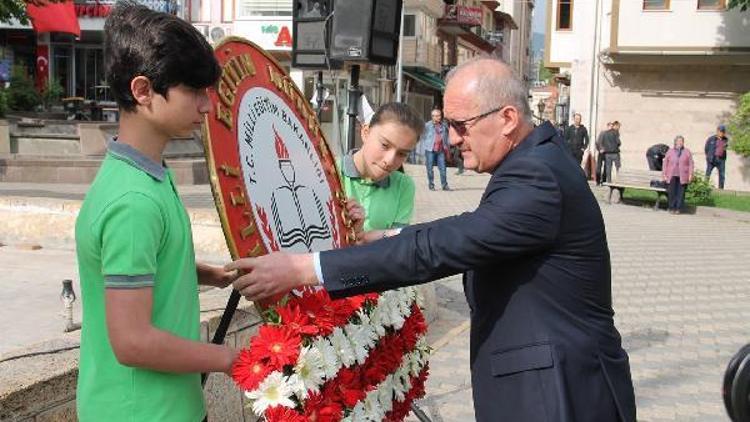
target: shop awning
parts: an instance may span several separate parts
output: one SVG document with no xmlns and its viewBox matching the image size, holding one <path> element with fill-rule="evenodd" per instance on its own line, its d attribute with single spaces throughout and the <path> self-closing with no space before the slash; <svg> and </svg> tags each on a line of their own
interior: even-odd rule
<svg viewBox="0 0 750 422">
<path fill-rule="evenodd" d="M 404 70 L 403 73 L 416 81 L 422 83 L 428 87 L 442 92 L 445 88 L 445 84 L 443 80 L 437 76 L 424 72 L 414 69 Z"/>
<path fill-rule="evenodd" d="M 37 33 L 52 32 L 57 32 L 68 33 L 80 38 L 80 28 L 73 1 L 71 0 L 65 0 L 57 3 L 45 2 L 41 2 L 37 5 L 31 3 L 27 3 L 27 13 L 31 19 L 32 26 Z"/>
</svg>

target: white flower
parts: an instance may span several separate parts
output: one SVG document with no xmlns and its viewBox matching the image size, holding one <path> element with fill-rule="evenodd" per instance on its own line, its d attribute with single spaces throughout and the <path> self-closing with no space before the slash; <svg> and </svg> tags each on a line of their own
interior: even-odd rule
<svg viewBox="0 0 750 422">
<path fill-rule="evenodd" d="M 336 327 L 330 338 L 333 347 L 341 361 L 344 367 L 348 367 L 355 363 L 355 356 L 350 342 L 340 327 Z"/>
<path fill-rule="evenodd" d="M 287 384 L 293 393 L 295 395 L 301 400 L 306 399 L 308 395 L 306 386 L 299 375 L 295 373 L 287 378 Z"/>
<path fill-rule="evenodd" d="M 360 365 L 364 363 L 368 355 L 367 343 L 367 339 L 364 335 L 363 327 L 358 325 L 349 324 L 345 328 L 346 335 L 350 342 L 356 361 Z"/>
<path fill-rule="evenodd" d="M 341 367 L 341 362 L 335 350 L 327 338 L 320 338 L 313 343 L 313 348 L 320 352 L 322 361 L 324 374 L 326 379 L 333 379 Z"/>
<path fill-rule="evenodd" d="M 358 402 L 352 410 L 351 414 L 351 418 L 352 422 L 366 422 L 367 420 L 363 402 Z"/>
<path fill-rule="evenodd" d="M 261 383 L 257 389 L 250 392 L 246 392 L 246 397 L 253 401 L 252 407 L 255 414 L 259 416 L 263 414 L 269 407 L 281 406 L 293 408 L 295 405 L 291 398 L 293 391 L 287 381 L 280 372 L 274 371 Z"/>
<path fill-rule="evenodd" d="M 385 324 L 381 317 L 383 313 L 380 305 L 374 309 L 370 315 L 370 323 L 376 334 L 380 337 L 384 336 L 386 332 L 385 328 Z M 382 303 L 382 297 L 379 303 Z"/>
<path fill-rule="evenodd" d="M 368 393 L 364 401 L 364 409 L 367 415 L 369 420 L 374 421 L 382 421 L 385 417 L 385 412 L 380 405 L 378 398 L 378 390 L 373 390 Z"/>
<path fill-rule="evenodd" d="M 393 408 L 393 388 L 392 377 L 388 376 L 379 386 L 377 390 L 378 394 L 378 401 L 384 413 L 390 412 Z"/>
<path fill-rule="evenodd" d="M 323 360 L 321 352 L 317 349 L 309 347 L 305 347 L 301 351 L 296 365 L 294 369 L 296 375 L 303 384 L 303 392 L 294 391 L 300 399 L 304 400 L 307 396 L 307 389 L 315 392 L 319 392 L 319 388 L 323 383 L 325 375 Z"/>
</svg>

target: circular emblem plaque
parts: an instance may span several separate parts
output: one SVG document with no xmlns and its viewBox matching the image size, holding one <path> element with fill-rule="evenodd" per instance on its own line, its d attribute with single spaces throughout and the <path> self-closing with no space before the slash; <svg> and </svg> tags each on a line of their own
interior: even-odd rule
<svg viewBox="0 0 750 422">
<path fill-rule="evenodd" d="M 262 49 L 246 40 L 231 36 L 216 46 L 216 55 L 222 70 L 221 78 L 215 88 L 208 91 L 214 108 L 205 116 L 204 141 L 212 189 L 230 252 L 234 258 L 262 255 L 274 251 L 306 252 L 327 250 L 347 245 L 352 237 L 351 224 L 344 211 L 344 196 L 332 156 L 312 108 L 280 65 Z"/>
</svg>

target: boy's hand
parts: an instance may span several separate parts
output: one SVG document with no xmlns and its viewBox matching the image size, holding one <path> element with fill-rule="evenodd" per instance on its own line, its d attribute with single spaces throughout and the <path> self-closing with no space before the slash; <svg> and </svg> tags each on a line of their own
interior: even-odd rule
<svg viewBox="0 0 750 422">
<path fill-rule="evenodd" d="M 202 263 L 196 263 L 199 284 L 209 286 L 220 288 L 224 288 L 230 285 L 238 276 L 237 271 L 227 271 L 223 268 Z"/>
</svg>

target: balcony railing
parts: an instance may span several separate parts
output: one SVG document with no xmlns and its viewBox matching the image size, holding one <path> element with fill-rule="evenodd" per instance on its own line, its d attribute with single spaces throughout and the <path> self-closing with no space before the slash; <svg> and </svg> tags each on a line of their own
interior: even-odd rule
<svg viewBox="0 0 750 422">
<path fill-rule="evenodd" d="M 420 38 L 403 39 L 403 65 L 409 67 L 415 67 L 424 69 L 432 72 L 439 73 L 441 69 L 441 50 L 439 46 L 431 44 Z"/>
</svg>

